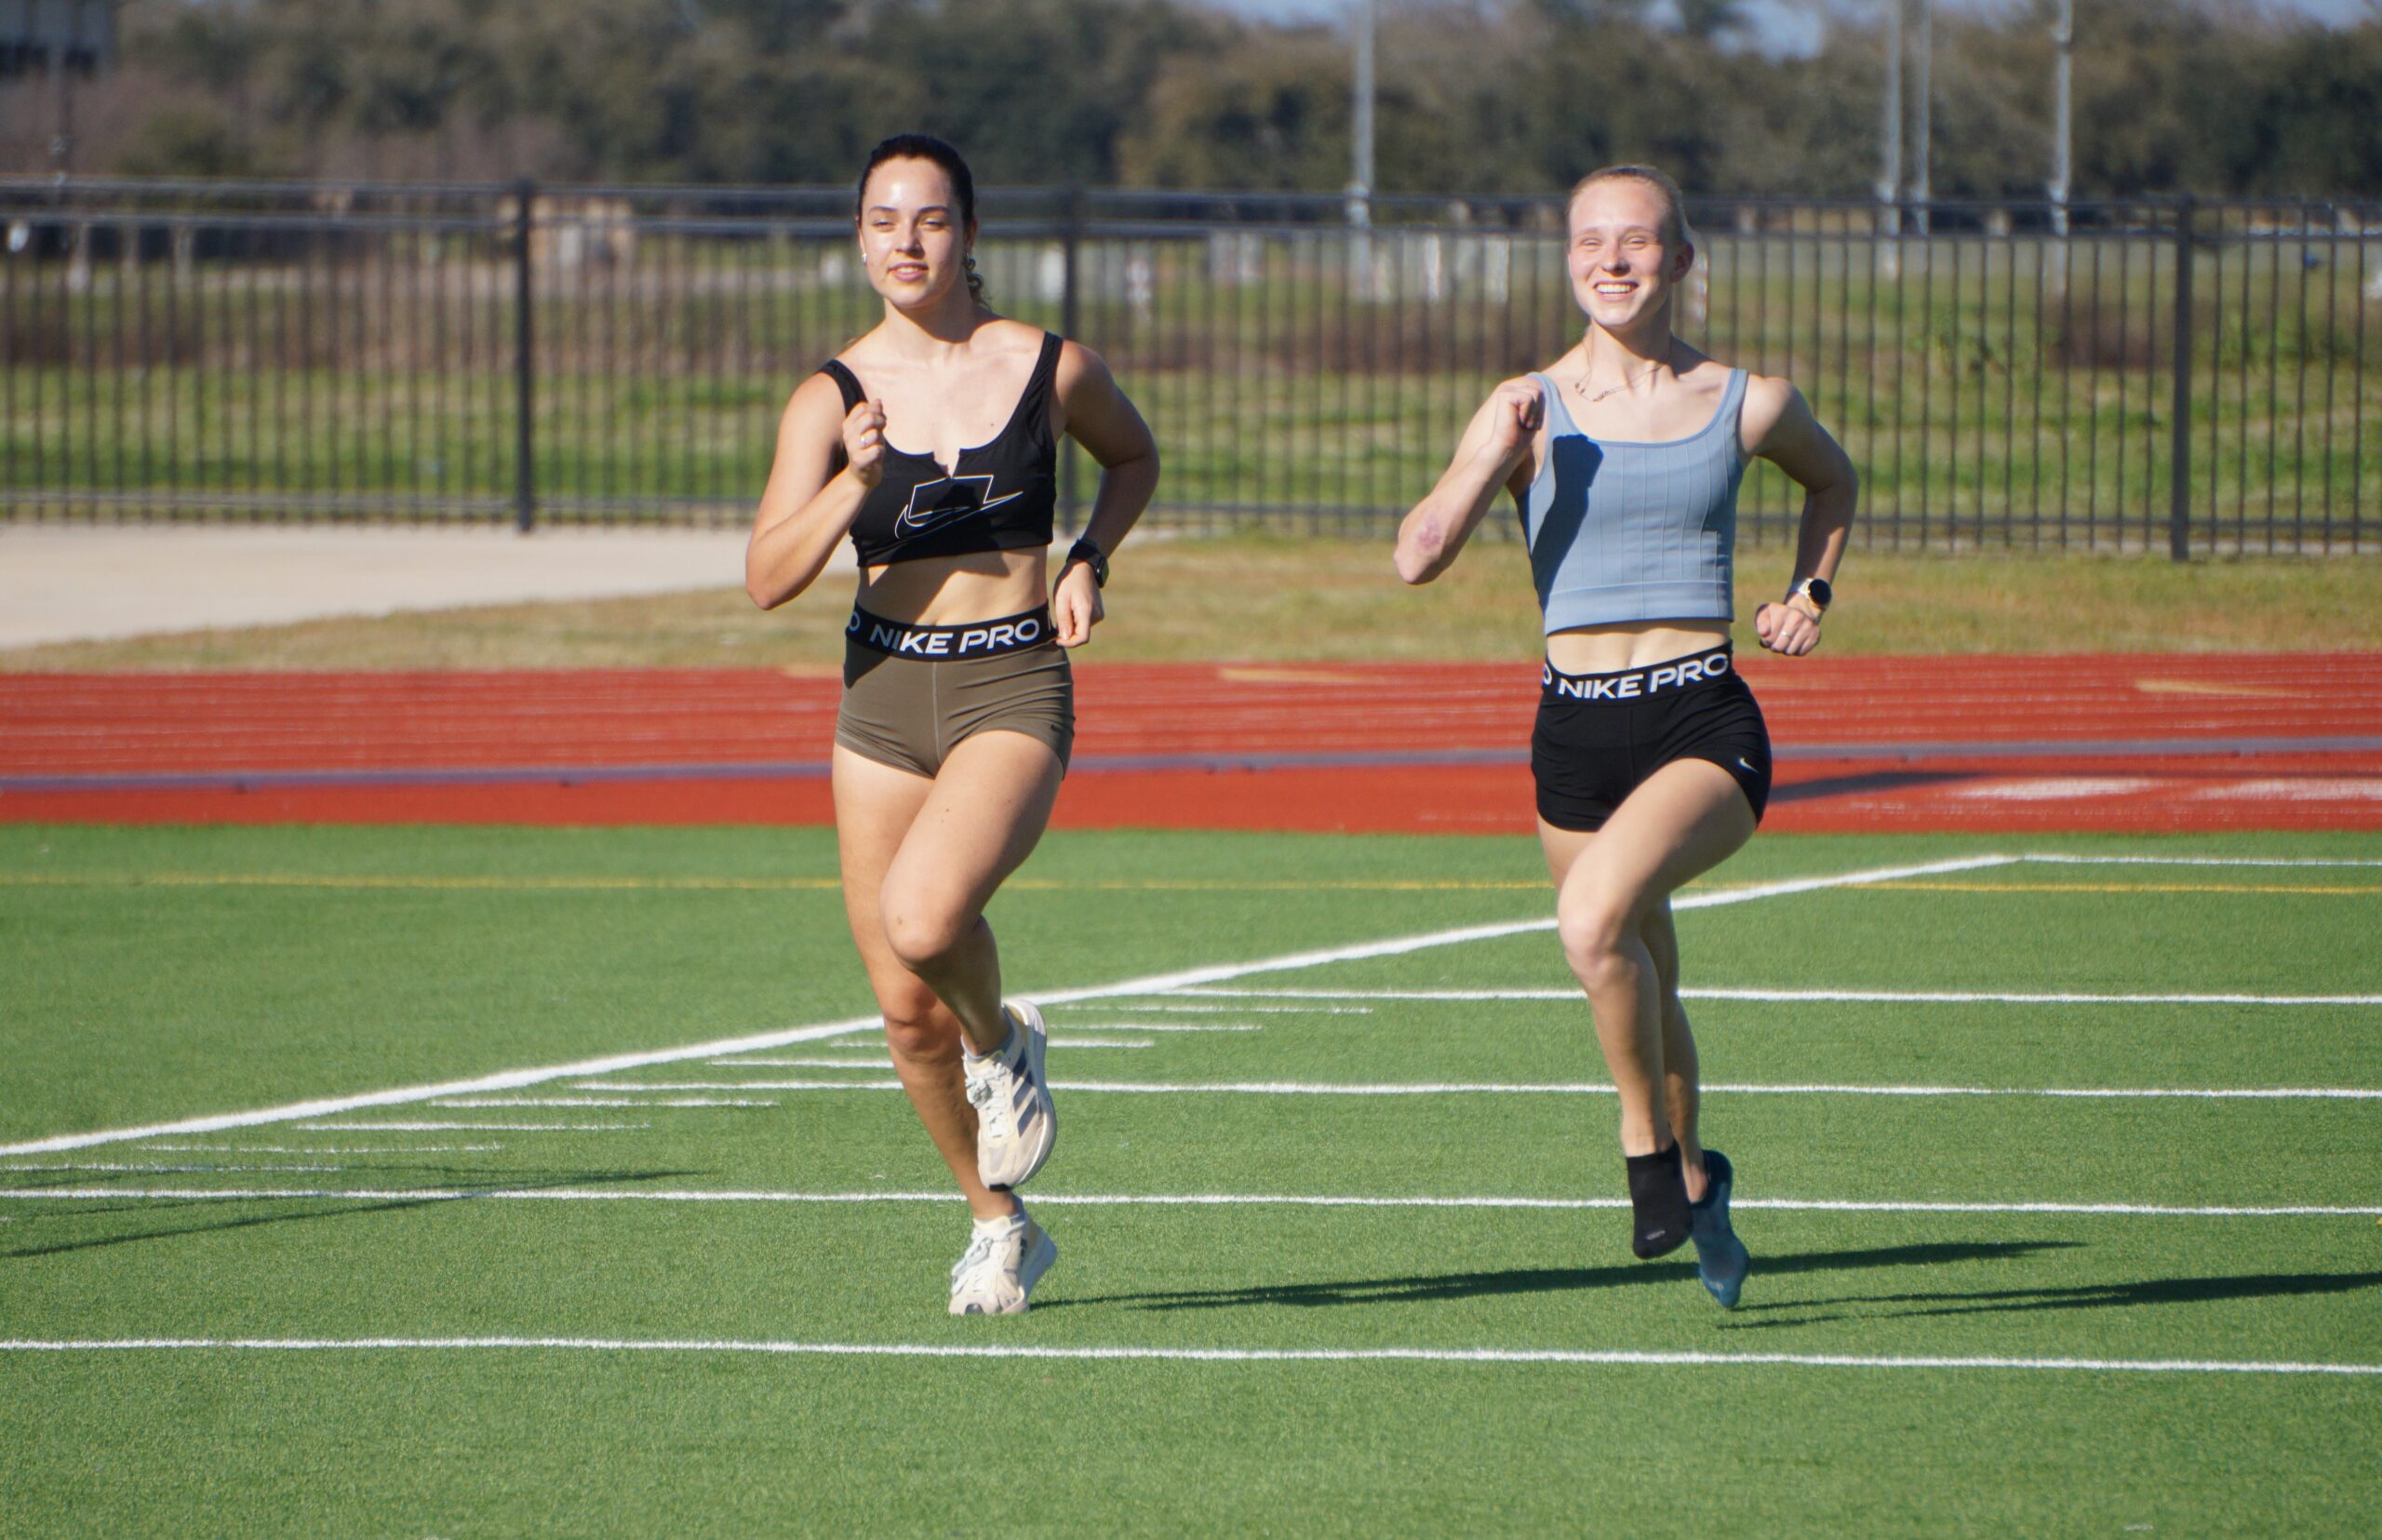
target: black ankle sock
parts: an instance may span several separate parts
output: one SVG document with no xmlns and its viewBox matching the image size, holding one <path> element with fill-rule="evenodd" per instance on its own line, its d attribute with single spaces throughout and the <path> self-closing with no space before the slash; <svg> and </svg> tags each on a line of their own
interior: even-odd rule
<svg viewBox="0 0 2382 1540">
<path fill-rule="evenodd" d="M 1679 1147 L 1675 1140 L 1667 1148 L 1649 1155 L 1624 1157 L 1633 1211 L 1632 1251 L 1640 1259 L 1657 1258 L 1679 1248 L 1690 1237 L 1690 1217 Z"/>
</svg>

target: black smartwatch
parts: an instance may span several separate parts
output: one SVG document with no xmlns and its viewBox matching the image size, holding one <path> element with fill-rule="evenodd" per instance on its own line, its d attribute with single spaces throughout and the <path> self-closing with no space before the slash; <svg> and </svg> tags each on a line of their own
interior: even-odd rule
<svg viewBox="0 0 2382 1540">
<path fill-rule="evenodd" d="M 1800 596 L 1806 596 L 1824 615 L 1832 604 L 1832 585 L 1825 579 L 1813 576 L 1800 580 L 1790 587 L 1788 598 Z"/>
<path fill-rule="evenodd" d="M 1063 573 L 1066 566 L 1079 562 L 1089 567 L 1094 579 L 1096 588 L 1104 588 L 1108 574 L 1108 559 L 1097 545 L 1086 537 L 1076 541 L 1070 548 L 1063 564 Z"/>
</svg>

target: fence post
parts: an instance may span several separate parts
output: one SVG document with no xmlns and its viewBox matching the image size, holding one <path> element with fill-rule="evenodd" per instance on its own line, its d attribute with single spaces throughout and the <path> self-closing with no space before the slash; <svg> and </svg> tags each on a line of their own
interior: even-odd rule
<svg viewBox="0 0 2382 1540">
<path fill-rule="evenodd" d="M 1079 186 L 1071 186 L 1064 192 L 1062 220 L 1063 279 L 1061 334 L 1070 341 L 1080 341 L 1079 265 L 1079 246 L 1084 221 L 1085 194 Z M 1067 528 L 1080 532 L 1077 460 L 1080 452 L 1068 444 L 1060 446 L 1061 494 Z"/>
<path fill-rule="evenodd" d="M 515 506 L 517 532 L 527 535 L 534 529 L 536 507 L 534 456 L 533 264 L 531 259 L 532 210 L 536 183 L 526 177 L 515 183 L 515 346 L 516 463 Z"/>
<path fill-rule="evenodd" d="M 2173 322 L 2173 381 L 2171 462 L 2170 551 L 2172 560 L 2180 563 L 2189 560 L 2190 449 L 2190 388 L 2192 341 L 2192 289 L 2194 208 L 2192 197 L 2186 194 L 2176 206 L 2175 304 Z"/>
</svg>

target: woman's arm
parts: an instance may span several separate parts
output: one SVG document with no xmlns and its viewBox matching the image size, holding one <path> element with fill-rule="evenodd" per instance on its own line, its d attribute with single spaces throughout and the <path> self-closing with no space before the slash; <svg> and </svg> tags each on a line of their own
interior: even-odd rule
<svg viewBox="0 0 2382 1540">
<path fill-rule="evenodd" d="M 1055 382 L 1064 428 L 1104 469 L 1083 536 L 1105 556 L 1112 556 L 1144 511 L 1159 481 L 1159 456 L 1152 433 L 1097 354 L 1072 342 L 1063 344 Z M 1056 640 L 1067 648 L 1082 644 L 1104 612 L 1092 571 L 1083 563 L 1064 563 L 1054 584 L 1053 617 Z"/>
<path fill-rule="evenodd" d="M 1544 415 L 1544 400 L 1536 382 L 1524 378 L 1502 382 L 1468 424 L 1448 467 L 1431 492 L 1413 507 L 1401 523 L 1394 559 L 1400 578 L 1411 585 L 1430 582 L 1452 566 L 1501 488 L 1519 495 L 1531 475 L 1531 447 Z"/>
<path fill-rule="evenodd" d="M 832 379 L 815 374 L 795 391 L 783 415 L 772 472 L 761 498 L 747 554 L 746 591 L 756 606 L 770 610 L 805 591 L 823 569 L 838 541 L 848 532 L 867 494 L 881 477 L 885 449 L 883 404 L 867 399 L 844 414 L 841 395 Z"/>
<path fill-rule="evenodd" d="M 1803 655 L 1819 645 L 1820 609 L 1794 590 L 1807 577 L 1831 583 L 1841 557 L 1856 505 L 1858 476 L 1843 449 L 1816 420 L 1803 395 L 1786 380 L 1759 378 L 1748 382 L 1746 429 L 1751 452 L 1774 463 L 1805 490 L 1796 563 L 1785 601 L 1759 607 L 1754 617 L 1757 636 L 1764 647 L 1787 655 Z"/>
</svg>

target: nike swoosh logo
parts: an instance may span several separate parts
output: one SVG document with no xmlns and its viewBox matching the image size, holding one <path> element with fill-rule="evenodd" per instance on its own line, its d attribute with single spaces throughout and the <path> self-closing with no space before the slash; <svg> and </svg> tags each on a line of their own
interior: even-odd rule
<svg viewBox="0 0 2382 1540">
<path fill-rule="evenodd" d="M 1025 495 L 1022 489 L 997 497 L 985 497 L 991 487 L 992 476 L 988 474 L 948 477 L 920 485 L 913 490 L 910 503 L 896 519 L 896 534 L 912 535 L 984 512 Z M 975 484 L 976 501 L 920 509 L 917 504 L 920 494 L 934 494 L 941 489 L 957 487 L 963 484 Z"/>
</svg>

